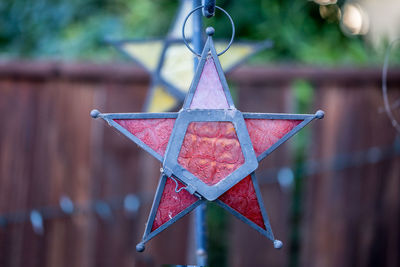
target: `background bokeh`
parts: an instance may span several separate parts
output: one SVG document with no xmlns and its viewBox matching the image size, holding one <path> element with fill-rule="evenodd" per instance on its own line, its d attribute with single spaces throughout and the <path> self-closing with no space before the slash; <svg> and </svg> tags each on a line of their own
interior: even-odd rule
<svg viewBox="0 0 400 267">
<path fill-rule="evenodd" d="M 30 0 L 1 0 L 0 5 L 0 116 L 2 123 L 0 134 L 0 266 L 158 266 L 162 264 L 195 264 L 195 253 L 192 217 L 188 216 L 150 242 L 143 254 L 135 253 L 135 245 L 140 239 L 157 184 L 159 164 L 130 142 L 101 122 L 92 120 L 88 115 L 93 107 L 108 112 L 140 112 L 150 83 L 149 75 L 107 44 L 104 39 L 154 38 L 166 36 L 180 1 L 162 0 Z M 394 44 L 389 58 L 388 91 L 389 104 L 396 119 L 400 122 L 400 42 L 393 43 L 400 35 L 400 2 L 396 0 L 337 0 L 280 0 L 217 0 L 217 4 L 229 12 L 235 21 L 236 39 L 253 41 L 272 40 L 275 46 L 252 57 L 247 64 L 229 75 L 228 80 L 238 108 L 244 111 L 263 112 L 313 113 L 320 108 L 326 112 L 326 119 L 316 122 L 293 138 L 261 164 L 257 174 L 272 227 L 277 237 L 284 241 L 285 247 L 279 251 L 274 250 L 271 243 L 244 224 L 214 205 L 207 206 L 209 266 L 400 266 L 400 136 L 386 114 L 381 90 L 383 61 L 388 45 Z M 230 38 L 230 24 L 218 11 L 215 17 L 203 22 L 216 28 L 216 38 Z M 59 201 L 67 195 L 77 208 L 73 214 L 59 212 Z M 37 211 L 44 216 L 38 219 L 32 211 Z"/>
<path fill-rule="evenodd" d="M 222 0 L 217 3 L 230 12 L 235 20 L 238 39 L 263 40 L 270 37 L 275 43 L 275 49 L 254 60 L 258 62 L 291 62 L 324 65 L 357 64 L 355 65 L 381 64 L 383 50 L 389 42 L 399 36 L 399 3 L 395 0 L 374 1 L 370 0 L 351 1 L 337 0 L 294 1 L 248 0 L 244 1 L 234 0 Z M 3 0 L 0 6 L 1 21 L 0 40 L 0 50 L 3 57 L 55 58 L 73 60 L 82 59 L 94 61 L 105 61 L 115 57 L 113 50 L 107 48 L 103 42 L 106 37 L 120 39 L 158 37 L 165 34 L 180 1 L 112 0 L 73 0 L 69 1 L 55 0 Z M 229 38 L 230 25 L 218 11 L 215 19 L 210 20 L 217 30 L 216 36 Z"/>
</svg>

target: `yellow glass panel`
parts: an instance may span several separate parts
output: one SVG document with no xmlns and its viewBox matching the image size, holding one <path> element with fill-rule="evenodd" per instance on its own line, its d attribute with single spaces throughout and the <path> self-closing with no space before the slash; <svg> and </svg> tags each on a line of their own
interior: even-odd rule
<svg viewBox="0 0 400 267">
<path fill-rule="evenodd" d="M 194 69 L 193 65 L 194 55 L 188 50 L 184 44 L 174 44 L 167 48 L 163 65 L 161 69 L 161 74 L 164 80 L 168 82 L 183 92 L 187 93 L 194 75 Z M 226 53 L 219 57 L 223 70 L 225 70 L 236 64 L 244 58 L 252 53 L 254 49 L 252 45 L 242 44 L 231 45 L 231 47 Z M 217 51 L 221 51 L 226 48 L 227 43 L 222 43 L 220 42 L 215 44 Z"/>
<path fill-rule="evenodd" d="M 176 87 L 183 92 L 187 92 L 190 86 L 194 73 L 194 55 L 188 50 L 184 44 L 175 44 L 168 47 L 165 56 L 164 63 L 161 70 L 161 74 L 164 79 L 165 80 Z"/>
<path fill-rule="evenodd" d="M 151 41 L 135 43 L 126 43 L 121 46 L 122 50 L 137 60 L 150 70 L 156 70 L 160 56 L 162 52 L 163 46 L 163 41 L 159 40 L 157 41 Z"/>
<path fill-rule="evenodd" d="M 254 51 L 254 47 L 252 45 L 248 44 L 233 44 L 227 52 L 219 57 L 220 62 L 223 69 L 226 70 L 228 69 L 239 62 L 244 58 L 248 56 Z M 216 43 L 215 46 L 217 53 L 221 52 L 222 50 L 226 48 L 227 44 L 228 43 Z"/>
<path fill-rule="evenodd" d="M 177 101 L 174 97 L 167 93 L 163 87 L 159 85 L 154 88 L 153 95 L 152 95 L 148 109 L 149 112 L 164 112 L 169 111 L 174 107 L 177 105 Z"/>
</svg>

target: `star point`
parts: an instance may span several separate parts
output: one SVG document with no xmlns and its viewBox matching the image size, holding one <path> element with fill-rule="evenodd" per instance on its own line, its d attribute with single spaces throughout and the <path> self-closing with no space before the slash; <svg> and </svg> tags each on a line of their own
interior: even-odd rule
<svg viewBox="0 0 400 267">
<path fill-rule="evenodd" d="M 205 201 L 213 201 L 250 226 L 274 242 L 274 247 L 278 248 L 282 247 L 282 242 L 275 239 L 269 221 L 254 172 L 258 166 L 258 163 L 314 119 L 323 117 L 323 111 L 312 115 L 259 113 L 243 113 L 235 108 L 228 86 L 213 43 L 212 37 L 208 37 L 195 74 L 182 108 L 179 112 L 159 113 L 133 113 L 107 114 L 92 112 L 92 116 L 102 118 L 157 159 L 164 165 L 142 241 L 139 245 L 139 251 L 144 249 L 144 244 Z"/>
</svg>

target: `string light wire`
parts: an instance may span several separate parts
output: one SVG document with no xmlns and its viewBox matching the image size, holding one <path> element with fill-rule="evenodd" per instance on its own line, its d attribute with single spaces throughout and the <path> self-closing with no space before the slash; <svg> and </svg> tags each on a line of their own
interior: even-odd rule
<svg viewBox="0 0 400 267">
<path fill-rule="evenodd" d="M 124 195 L 106 199 L 97 199 L 89 201 L 85 203 L 75 203 L 67 196 L 60 196 L 59 206 L 47 206 L 37 207 L 23 211 L 18 211 L 4 214 L 0 214 L 0 231 L 10 225 L 21 223 L 30 222 L 33 230 L 37 235 L 44 235 L 44 221 L 54 219 L 70 217 L 80 214 L 88 214 L 93 213 L 97 214 L 99 218 L 107 222 L 113 222 L 113 211 L 124 210 L 126 216 L 131 219 L 135 218 L 142 204 L 147 203 L 151 201 L 151 195 L 129 193 Z M 328 172 L 336 172 L 355 167 L 359 167 L 370 164 L 376 164 L 380 162 L 400 156 L 400 135 L 398 135 L 393 145 L 378 147 L 374 146 L 364 150 L 346 154 L 339 154 L 332 158 L 318 161 L 314 160 L 310 160 L 306 162 L 299 167 L 303 178 L 314 175 L 321 174 Z M 258 175 L 260 179 L 260 184 L 263 185 L 274 183 L 278 183 L 284 192 L 291 188 L 294 180 L 294 172 L 293 167 L 289 166 L 281 166 L 283 167 L 271 168 L 261 171 Z"/>
<path fill-rule="evenodd" d="M 387 115 L 391 121 L 392 124 L 395 129 L 400 133 L 400 125 L 396 119 L 393 114 L 392 109 L 389 103 L 388 95 L 387 90 L 387 77 L 389 62 L 391 51 L 395 43 L 400 41 L 400 39 L 396 39 L 391 42 L 386 51 L 383 68 L 382 71 L 382 91 L 384 103 L 385 110 Z"/>
</svg>

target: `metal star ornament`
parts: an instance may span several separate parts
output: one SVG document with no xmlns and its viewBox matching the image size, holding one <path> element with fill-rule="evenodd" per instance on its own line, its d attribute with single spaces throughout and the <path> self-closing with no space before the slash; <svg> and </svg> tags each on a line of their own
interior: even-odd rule
<svg viewBox="0 0 400 267">
<path fill-rule="evenodd" d="M 133 40 L 107 41 L 119 51 L 135 62 L 149 73 L 151 77 L 151 84 L 148 92 L 143 110 L 149 112 L 160 112 L 169 111 L 177 107 L 184 100 L 192 78 L 194 74 L 193 63 L 193 56 L 187 49 L 183 41 L 181 33 L 183 22 L 186 16 L 193 8 L 193 0 L 181 0 L 179 8 L 174 22 L 165 39 Z M 272 42 L 268 40 L 258 43 L 246 42 L 238 42 L 230 47 L 230 56 L 221 56 L 220 61 L 227 74 L 251 56 L 264 49 L 272 47 Z M 192 22 L 190 19 L 187 23 L 186 35 L 190 40 L 193 34 L 192 27 Z M 215 44 L 217 50 L 221 50 L 226 47 L 228 42 L 224 41 L 217 41 Z"/>
<path fill-rule="evenodd" d="M 196 72 L 182 108 L 179 112 L 159 113 L 101 113 L 95 109 L 91 113 L 92 118 L 101 118 L 153 156 L 163 164 L 161 176 L 142 240 L 136 247 L 137 251 L 143 251 L 146 243 L 202 203 L 209 201 L 214 202 L 274 242 L 274 247 L 278 248 L 282 247 L 282 242 L 275 239 L 268 218 L 254 172 L 258 168 L 258 163 L 315 118 L 323 119 L 324 113 L 320 110 L 313 115 L 291 114 L 247 113 L 239 111 L 235 107 L 211 36 L 215 31 L 211 28 L 206 29 L 208 35 Z"/>
</svg>

